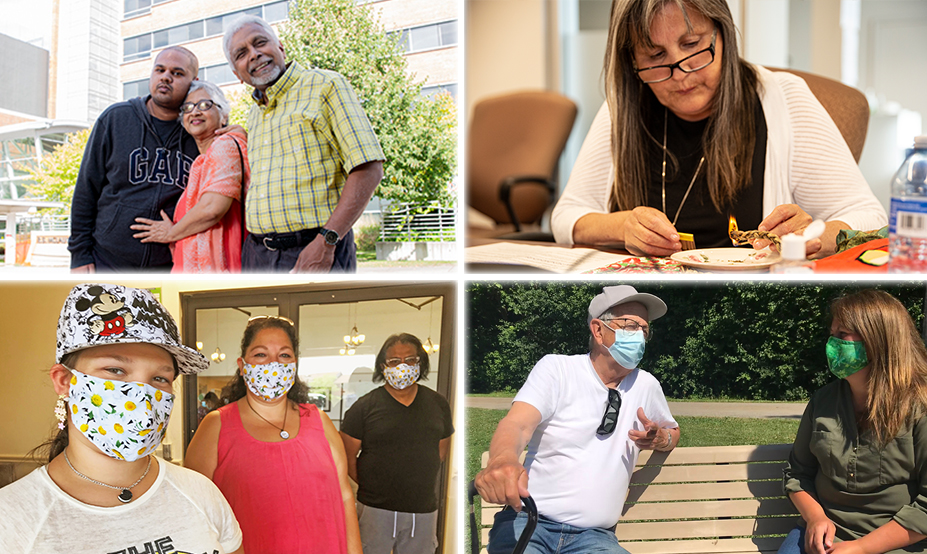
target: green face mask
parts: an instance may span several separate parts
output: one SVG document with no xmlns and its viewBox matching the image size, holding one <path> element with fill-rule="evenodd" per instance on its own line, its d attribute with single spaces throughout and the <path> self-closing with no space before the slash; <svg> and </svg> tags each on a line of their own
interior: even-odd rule
<svg viewBox="0 0 927 554">
<path fill-rule="evenodd" d="M 868 360 L 864 343 L 861 341 L 847 341 L 831 336 L 828 340 L 826 346 L 826 355 L 830 371 L 839 378 L 845 378 L 857 372 L 868 365 Z"/>
</svg>

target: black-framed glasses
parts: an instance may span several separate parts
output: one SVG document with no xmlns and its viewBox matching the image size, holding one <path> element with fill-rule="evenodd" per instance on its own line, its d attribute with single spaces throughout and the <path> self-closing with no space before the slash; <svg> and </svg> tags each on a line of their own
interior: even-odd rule
<svg viewBox="0 0 927 554">
<path fill-rule="evenodd" d="M 209 99 L 205 99 L 195 103 L 191 102 L 187 102 L 181 105 L 180 109 L 182 113 L 186 114 L 192 112 L 195 108 L 203 112 L 207 111 L 217 104 L 213 101 Z"/>
<path fill-rule="evenodd" d="M 692 73 L 701 70 L 713 63 L 715 55 L 715 45 L 717 33 L 717 28 L 713 32 L 710 46 L 703 50 L 697 52 L 672 64 L 655 66 L 634 70 L 643 83 L 658 83 L 668 80 L 672 77 L 674 68 L 686 73 Z"/>
<path fill-rule="evenodd" d="M 644 336 L 646 341 L 649 341 L 651 337 L 651 328 L 647 325 L 643 325 L 635 320 L 627 318 L 608 318 L 601 321 L 609 322 L 613 321 L 617 322 L 617 329 L 615 329 L 610 326 L 606 325 L 607 326 L 614 331 L 619 330 L 631 332 L 643 331 Z"/>
<path fill-rule="evenodd" d="M 387 358 L 385 361 L 386 366 L 391 367 L 396 367 L 402 363 L 404 363 L 407 365 L 413 365 L 418 364 L 420 360 L 420 356 L 411 356 L 404 358 Z"/>
<path fill-rule="evenodd" d="M 597 435 L 602 436 L 610 435 L 615 430 L 621 405 L 621 397 L 619 392 L 615 389 L 610 388 L 608 392 L 608 402 L 601 422 L 596 432 Z"/>
</svg>

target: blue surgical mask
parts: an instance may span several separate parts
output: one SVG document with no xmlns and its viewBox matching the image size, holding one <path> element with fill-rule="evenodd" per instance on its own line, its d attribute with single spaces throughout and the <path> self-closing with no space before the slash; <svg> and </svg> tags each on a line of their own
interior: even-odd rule
<svg viewBox="0 0 927 554">
<path fill-rule="evenodd" d="M 635 369 L 644 355 L 646 342 L 643 330 L 631 331 L 627 331 L 620 329 L 613 329 L 606 324 L 605 326 L 614 331 L 615 335 L 615 340 L 608 350 L 617 363 L 628 369 Z"/>
</svg>

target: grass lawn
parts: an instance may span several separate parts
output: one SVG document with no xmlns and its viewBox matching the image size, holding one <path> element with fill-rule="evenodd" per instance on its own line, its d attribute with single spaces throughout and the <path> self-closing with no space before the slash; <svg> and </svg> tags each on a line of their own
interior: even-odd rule
<svg viewBox="0 0 927 554">
<path fill-rule="evenodd" d="M 356 253 L 356 257 L 358 262 L 363 262 L 376 261 L 376 251 L 362 251 L 358 250 Z"/>
<path fill-rule="evenodd" d="M 679 446 L 716 446 L 793 443 L 800 420 L 692 417 L 681 417 L 676 417 L 682 431 Z M 502 410 L 493 410 L 474 408 L 466 408 L 465 412 L 466 444 L 465 452 L 466 484 L 471 481 L 480 468 L 481 453 L 488 450 L 490 441 L 498 423 L 508 411 Z M 469 552 L 469 520 L 467 518 L 465 532 L 465 552 Z"/>
</svg>

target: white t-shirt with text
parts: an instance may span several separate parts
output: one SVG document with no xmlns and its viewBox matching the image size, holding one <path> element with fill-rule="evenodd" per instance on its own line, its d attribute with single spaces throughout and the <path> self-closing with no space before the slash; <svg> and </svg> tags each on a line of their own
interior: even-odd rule
<svg viewBox="0 0 927 554">
<path fill-rule="evenodd" d="M 152 487 L 141 496 L 126 505 L 111 507 L 97 507 L 78 501 L 61 490 L 49 476 L 44 466 L 15 482 L 0 489 L 0 552 L 23 554 L 85 553 L 90 554 L 223 554 L 238 550 L 242 542 L 241 530 L 228 503 L 214 483 L 201 474 L 158 459 L 160 471 Z"/>
</svg>

